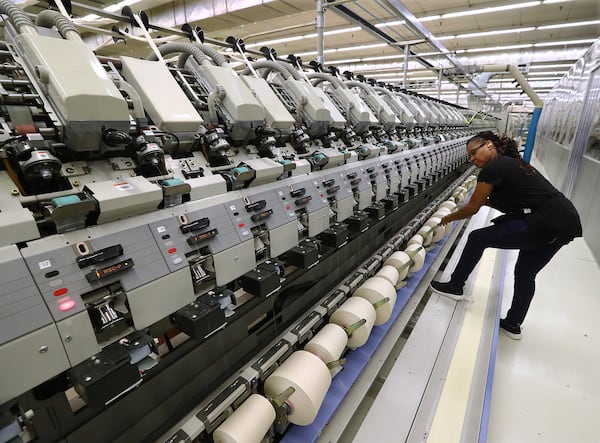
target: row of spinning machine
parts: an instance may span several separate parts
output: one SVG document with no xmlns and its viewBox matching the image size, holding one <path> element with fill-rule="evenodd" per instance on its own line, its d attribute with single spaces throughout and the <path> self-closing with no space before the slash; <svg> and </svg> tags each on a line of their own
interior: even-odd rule
<svg viewBox="0 0 600 443">
<path fill-rule="evenodd" d="M 240 379 L 230 395 L 220 396 L 200 416 L 204 431 L 195 438 L 211 440 L 212 432 L 273 372 L 270 391 L 264 393 L 286 411 L 305 388 L 284 392 L 273 371 L 287 368 L 298 359 L 317 365 L 312 353 L 299 350 L 330 320 L 323 334 L 350 335 L 350 348 L 393 304 L 392 285 L 378 277 L 349 299 L 363 277 L 347 277 L 393 236 L 400 247 L 424 225 L 423 211 L 452 188 L 467 169 L 464 140 L 489 122 L 467 125 L 461 108 L 331 71 L 324 73 L 317 64 L 309 73 L 297 57 L 283 63 L 270 52 L 264 60 L 253 61 L 199 41 L 163 43 L 146 58 L 96 58 L 68 18 L 49 10 L 32 19 L 9 0 L 0 0 L 4 41 L 0 43 L 0 159 L 0 373 L 0 440 L 45 441 L 128 441 L 157 438 L 240 369 L 290 326 L 296 332 L 277 341 L 279 347 L 258 363 L 258 378 Z M 305 317 L 308 309 L 345 280 L 348 288 L 329 298 L 324 314 Z M 420 245 L 406 247 L 411 261 L 418 261 Z M 347 320 L 352 314 L 367 322 L 359 325 Z"/>
<path fill-rule="evenodd" d="M 433 213 L 407 242 L 404 250 L 394 251 L 394 241 L 384 247 L 381 254 L 360 269 L 366 279 L 353 291 L 347 299 L 328 316 L 329 320 L 304 346 L 303 350 L 296 350 L 261 383 L 259 373 L 256 380 L 247 380 L 248 386 L 260 386 L 264 396 L 257 393 L 249 393 L 246 399 L 234 409 L 229 407 L 228 417 L 212 434 L 214 443 L 258 443 L 271 440 L 290 423 L 303 426 L 309 425 L 313 422 L 330 387 L 332 378 L 342 370 L 345 360 L 342 355 L 348 350 L 354 350 L 366 344 L 369 338 L 373 327 L 385 324 L 392 315 L 397 296 L 396 290 L 406 285 L 406 279 L 423 268 L 427 251 L 434 248 L 436 243 L 442 240 L 446 232 L 446 227 L 440 224 L 441 219 L 455 209 L 458 203 L 464 201 L 477 179 L 472 174 L 460 186 L 456 187 L 451 197 L 428 208 L 427 213 Z M 196 440 L 206 430 L 196 415 L 206 405 L 202 405 L 161 438 L 164 442 Z M 244 378 L 253 372 L 247 369 L 240 372 Z M 210 404 L 214 399 L 205 401 Z M 343 289 L 338 288 L 334 293 Z"/>
</svg>

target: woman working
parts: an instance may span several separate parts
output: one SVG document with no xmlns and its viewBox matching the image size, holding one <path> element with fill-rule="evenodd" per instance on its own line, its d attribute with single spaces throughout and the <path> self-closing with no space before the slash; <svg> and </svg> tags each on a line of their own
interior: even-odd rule
<svg viewBox="0 0 600 443">
<path fill-rule="evenodd" d="M 512 339 L 521 339 L 521 327 L 535 292 L 535 277 L 563 245 L 582 235 L 582 229 L 579 217 L 572 203 L 535 169 L 521 158 L 515 140 L 506 137 L 500 138 L 489 130 L 476 135 L 467 142 L 467 152 L 472 163 L 480 169 L 476 187 L 468 203 L 455 212 L 448 215 L 441 220 L 442 224 L 466 218 L 476 213 L 482 205 L 488 205 L 505 213 L 492 221 L 493 225 L 471 232 L 460 258 L 448 282 L 444 283 L 433 281 L 430 287 L 436 292 L 458 300 L 464 298 L 463 287 L 468 277 L 479 261 L 485 248 L 520 249 L 514 272 L 514 290 L 512 302 L 505 318 L 500 320 L 500 329 Z"/>
</svg>

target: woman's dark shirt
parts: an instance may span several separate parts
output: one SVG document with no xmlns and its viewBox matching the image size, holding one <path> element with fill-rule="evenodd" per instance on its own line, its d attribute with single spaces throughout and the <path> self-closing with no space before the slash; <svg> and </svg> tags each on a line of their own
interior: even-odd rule
<svg viewBox="0 0 600 443">
<path fill-rule="evenodd" d="M 566 243 L 582 235 L 581 223 L 577 212 L 572 203 L 534 168 L 530 171 L 524 167 L 518 159 L 504 156 L 489 161 L 480 171 L 477 181 L 492 184 L 493 189 L 489 197 L 489 205 L 509 215 L 523 216 L 528 224 L 531 234 L 539 243 L 546 244 L 556 241 Z"/>
</svg>

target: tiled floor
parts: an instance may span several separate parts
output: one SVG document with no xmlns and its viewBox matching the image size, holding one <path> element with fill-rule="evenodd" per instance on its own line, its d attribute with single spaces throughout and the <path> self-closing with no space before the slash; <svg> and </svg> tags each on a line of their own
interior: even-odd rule
<svg viewBox="0 0 600 443">
<path fill-rule="evenodd" d="M 514 341 L 501 334 L 498 345 L 487 443 L 563 443 L 567 442 L 588 443 L 600 443 L 600 270 L 583 240 L 578 239 L 563 248 L 538 275 L 536 293 L 524 325 L 522 341 Z M 510 253 L 503 303 L 503 316 L 508 308 L 512 294 L 512 274 L 516 253 Z"/>
</svg>

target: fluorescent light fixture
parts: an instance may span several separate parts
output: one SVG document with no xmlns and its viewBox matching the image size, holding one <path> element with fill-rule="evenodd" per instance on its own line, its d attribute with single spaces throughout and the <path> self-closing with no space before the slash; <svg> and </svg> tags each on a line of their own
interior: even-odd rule
<svg viewBox="0 0 600 443">
<path fill-rule="evenodd" d="M 553 4 L 558 3 L 569 2 L 573 0 L 545 0 L 541 3 L 546 4 Z"/>
<path fill-rule="evenodd" d="M 80 18 L 79 17 L 79 21 L 92 21 L 97 19 L 100 18 L 98 15 L 94 14 L 89 14 L 87 15 Z"/>
<path fill-rule="evenodd" d="M 434 52 L 428 52 L 418 53 L 417 55 L 422 57 L 431 56 L 442 55 L 442 53 L 438 51 Z M 448 53 L 450 53 L 449 51 Z"/>
<path fill-rule="evenodd" d="M 525 27 L 523 28 L 518 28 L 499 30 L 488 31 L 472 33 L 461 34 L 454 36 L 457 38 L 467 38 L 489 36 L 507 34 L 518 33 L 532 31 L 536 29 L 536 27 Z"/>
<path fill-rule="evenodd" d="M 529 77 L 534 76 L 538 76 L 557 75 L 563 75 L 568 71 L 564 70 L 566 71 L 550 72 L 530 72 L 526 75 Z"/>
<path fill-rule="evenodd" d="M 540 26 L 537 27 L 538 30 L 556 29 L 561 28 L 575 27 L 584 26 L 595 25 L 600 24 L 600 20 L 593 20 L 589 21 L 575 22 L 570 22 L 550 25 Z"/>
<path fill-rule="evenodd" d="M 376 24 L 375 27 L 379 28 L 389 26 L 396 26 L 405 24 L 407 22 L 404 20 L 396 20 L 398 21 L 393 21 L 381 23 Z"/>
<path fill-rule="evenodd" d="M 404 55 L 398 54 L 396 55 L 390 55 L 380 56 L 366 57 L 362 59 L 363 63 L 365 61 L 374 61 L 391 59 L 395 59 L 404 58 Z"/>
<path fill-rule="evenodd" d="M 337 60 L 327 61 L 326 60 L 325 64 L 352 64 L 360 62 L 363 59 L 357 58 L 353 59 Z"/>
<path fill-rule="evenodd" d="M 562 41 L 554 42 L 553 41 L 538 43 L 537 43 L 532 46 L 539 47 L 559 46 L 572 45 L 578 45 L 583 44 L 592 43 L 596 41 L 596 39 L 583 39 L 581 40 Z"/>
<path fill-rule="evenodd" d="M 368 74 L 367 77 L 388 77 L 395 76 L 399 78 L 403 78 L 403 73 L 401 72 L 395 73 L 385 72 L 387 73 L 382 73 Z M 418 81 L 425 80 L 423 81 L 437 80 L 437 77 L 432 76 L 428 77 L 419 77 L 409 76 L 406 78 L 410 81 Z"/>
<path fill-rule="evenodd" d="M 303 57 L 314 55 L 316 55 L 319 53 L 316 51 L 307 51 L 309 52 L 295 53 L 296 56 Z"/>
<path fill-rule="evenodd" d="M 269 40 L 250 44 L 246 44 L 246 48 L 251 48 L 265 46 L 269 46 L 277 44 L 289 42 L 296 41 L 303 39 L 317 38 L 319 34 L 315 33 L 286 37 L 282 38 Z M 351 32 L 355 32 L 361 30 L 362 28 L 357 26 L 357 27 L 344 28 L 335 30 L 325 31 L 324 36 L 334 35 Z"/>
<path fill-rule="evenodd" d="M 326 36 L 340 34 L 344 33 L 360 31 L 362 28 L 358 26 L 357 27 L 343 28 L 335 30 L 325 31 L 323 32 L 324 36 Z M 310 33 L 312 34 L 307 34 L 302 37 L 304 38 L 314 38 L 318 37 L 318 33 Z"/>
<path fill-rule="evenodd" d="M 259 46 L 270 46 L 278 44 L 284 43 L 301 40 L 303 39 L 303 36 L 299 36 L 287 37 L 278 39 L 274 39 L 258 43 L 247 45 L 246 46 L 247 48 L 251 48 Z"/>
<path fill-rule="evenodd" d="M 442 18 L 442 16 L 440 15 L 434 15 L 430 16 L 427 16 L 419 18 L 418 19 L 420 22 L 424 22 L 436 20 Z"/>
<path fill-rule="evenodd" d="M 446 36 L 434 37 L 439 41 L 453 39 L 458 37 L 455 35 L 448 35 L 450 36 Z"/>
<path fill-rule="evenodd" d="M 513 45 L 501 46 L 491 47 L 475 48 L 467 49 L 466 51 L 467 53 L 480 52 L 491 52 L 508 50 L 529 48 L 535 46 L 532 44 L 522 44 L 518 45 Z"/>
<path fill-rule="evenodd" d="M 120 11 L 123 7 L 132 5 L 137 3 L 141 1 L 142 0 L 124 0 L 120 2 L 103 8 L 103 10 L 109 12 L 113 12 Z"/>
<path fill-rule="evenodd" d="M 572 67 L 575 63 L 571 63 L 567 64 L 546 64 L 548 65 L 539 64 L 531 65 L 529 68 L 530 70 L 535 69 L 557 68 L 568 68 Z"/>
<path fill-rule="evenodd" d="M 363 45 L 346 47 L 340 48 L 337 49 L 337 52 L 342 52 L 358 50 L 370 49 L 375 48 L 388 46 L 388 44 L 386 43 L 377 43 L 375 44 Z"/>
<path fill-rule="evenodd" d="M 468 9 L 463 11 L 450 13 L 441 14 L 440 18 L 444 19 L 449 18 L 455 18 L 496 12 L 531 7 L 540 5 L 543 2 L 539 1 L 530 1 L 528 2 L 518 3 L 506 5 L 476 9 Z"/>
</svg>

